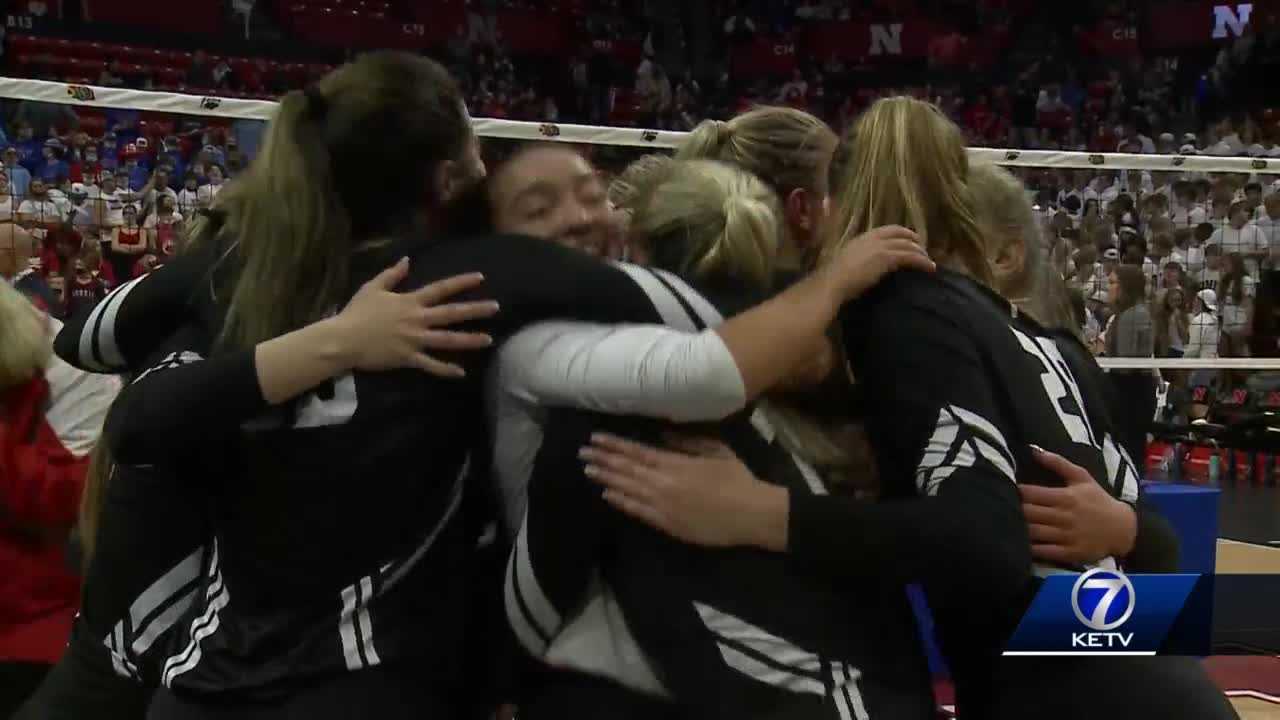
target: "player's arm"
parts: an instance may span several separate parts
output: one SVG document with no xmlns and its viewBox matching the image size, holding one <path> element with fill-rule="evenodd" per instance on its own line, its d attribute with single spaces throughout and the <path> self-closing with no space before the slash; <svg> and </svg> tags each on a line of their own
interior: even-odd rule
<svg viewBox="0 0 1280 720">
<path fill-rule="evenodd" d="M 192 306 L 192 299 L 202 290 L 207 290 L 215 258 L 212 252 L 197 250 L 178 257 L 156 271 L 120 285 L 94 307 L 68 319 L 54 341 L 54 352 L 68 364 L 86 371 L 115 374 L 144 369 L 148 358 L 183 326 L 200 320 Z"/>
<path fill-rule="evenodd" d="M 849 350 L 865 394 L 868 436 L 875 453 L 883 487 L 896 499 L 872 504 L 845 498 L 793 493 L 734 471 L 734 462 L 629 447 L 627 442 L 600 438 L 587 454 L 588 470 L 607 487 L 606 499 L 621 509 L 686 541 L 709 545 L 747 545 L 790 553 L 799 568 L 841 582 L 924 580 L 933 597 L 946 598 L 981 584 L 993 607 L 1014 608 L 1030 580 L 1031 556 L 1015 481 L 1017 466 L 1005 438 L 1014 437 L 971 337 L 944 308 L 914 307 L 897 298 L 877 303 L 878 309 L 854 308 L 868 323 L 845 327 L 846 339 L 860 346 Z"/>
<path fill-rule="evenodd" d="M 734 359 L 749 399 L 759 396 L 811 357 L 842 304 L 875 286 L 883 277 L 903 267 L 932 271 L 933 265 L 916 244 L 916 235 L 901 227 L 880 228 L 850 241 L 835 260 L 766 302 L 737 315 L 714 329 Z M 469 241 L 476 256 L 491 258 L 484 270 L 488 291 L 505 309 L 486 329 L 499 343 L 526 325 L 543 320 L 571 318 L 605 323 L 632 322 L 653 317 L 654 305 L 644 291 L 623 270 L 551 242 L 513 236 Z M 476 244 L 482 242 L 493 244 L 492 250 Z"/>
<path fill-rule="evenodd" d="M 603 325 L 563 321 L 552 321 L 528 326 L 505 343 L 499 355 L 499 381 L 505 391 L 542 405 L 576 407 L 616 414 L 636 414 L 682 422 L 721 419 L 746 405 L 745 388 L 732 355 L 717 332 L 691 334 L 656 325 Z"/>
<path fill-rule="evenodd" d="M 487 347 L 491 341 L 486 335 L 438 329 L 454 323 L 492 315 L 497 309 L 491 302 L 441 303 L 454 293 L 474 287 L 483 281 L 478 275 L 452 277 L 412 292 L 398 293 L 393 290 L 407 275 L 408 261 L 402 261 L 365 284 L 340 314 L 248 348 L 232 351 L 205 359 L 213 340 L 194 327 L 178 334 L 186 344 L 179 343 L 127 386 L 113 406 L 106 423 L 106 437 L 119 463 L 141 464 L 179 455 L 201 443 L 202 433 L 235 426 L 263 412 L 267 407 L 291 400 L 323 382 L 353 370 L 380 370 L 408 367 L 447 377 L 460 377 L 462 369 L 426 355 L 423 349 L 467 350 Z"/>
</svg>

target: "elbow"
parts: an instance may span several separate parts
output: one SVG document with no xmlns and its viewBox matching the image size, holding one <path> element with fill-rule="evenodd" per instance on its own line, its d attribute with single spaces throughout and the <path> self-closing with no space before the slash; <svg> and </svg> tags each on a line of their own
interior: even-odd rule
<svg viewBox="0 0 1280 720">
<path fill-rule="evenodd" d="M 747 392 L 744 380 L 730 352 L 714 331 L 707 331 L 688 340 L 686 362 L 673 365 L 673 369 L 683 366 L 683 370 L 674 376 L 669 372 L 665 384 L 668 389 L 685 400 L 671 406 L 672 412 L 666 413 L 668 419 L 677 422 L 700 422 L 720 420 L 744 408 L 747 401 Z"/>
</svg>

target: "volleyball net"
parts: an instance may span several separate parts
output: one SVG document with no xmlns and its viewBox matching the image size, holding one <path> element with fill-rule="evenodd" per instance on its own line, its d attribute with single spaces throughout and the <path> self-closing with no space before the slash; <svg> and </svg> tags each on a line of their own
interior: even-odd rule
<svg viewBox="0 0 1280 720">
<path fill-rule="evenodd" d="M 1175 398 L 1181 393 L 1187 401 L 1219 398 L 1238 401 L 1244 388 L 1247 404 L 1280 409 L 1280 394 L 1272 390 L 1272 378 L 1280 379 L 1280 314 L 1280 158 L 1070 152 L 974 147 L 968 150 L 973 161 L 1002 165 L 1024 182 L 1042 231 L 1046 260 L 1067 277 L 1081 334 L 1100 352 L 1100 363 L 1109 370 L 1158 370 Z M 17 171 L 6 172 L 10 205 L 0 208 L 0 222 L 15 223 L 41 235 L 55 220 L 79 225 L 83 236 L 97 238 L 105 255 L 112 253 L 111 239 L 116 227 L 155 227 L 168 194 L 177 213 L 189 216 L 217 195 L 214 165 L 232 182 L 256 152 L 277 103 L 248 97 L 201 96 L 0 77 L 0 97 L 18 104 L 17 117 L 55 115 L 60 141 L 50 146 L 65 160 L 65 172 L 48 173 L 51 197 L 36 201 Z M 473 118 L 489 158 L 500 158 L 527 142 L 569 143 L 579 148 L 605 174 L 615 173 L 645 154 L 673 152 L 689 133 L 654 129 Z M 1191 322 L 1211 304 L 1215 331 L 1202 334 L 1175 321 L 1154 323 L 1161 357 L 1115 357 L 1105 353 L 1112 269 L 1127 262 L 1144 268 L 1152 312 L 1174 318 L 1180 311 Z M 44 140 L 10 137 L 34 182 L 44 169 Z M 1199 337 L 1197 357 L 1178 358 Z M 165 171 L 162 190 L 154 180 L 156 170 Z M 1182 310 L 1154 312 L 1165 303 Z M 1273 203 L 1277 221 L 1266 210 Z"/>
</svg>

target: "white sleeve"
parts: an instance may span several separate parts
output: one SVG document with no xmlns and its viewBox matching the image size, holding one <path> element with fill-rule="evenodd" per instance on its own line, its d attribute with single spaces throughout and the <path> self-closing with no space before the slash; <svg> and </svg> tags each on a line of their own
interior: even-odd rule
<svg viewBox="0 0 1280 720">
<path fill-rule="evenodd" d="M 554 321 L 531 325 L 507 340 L 500 352 L 499 379 L 505 390 L 533 404 L 576 407 L 616 414 L 636 414 L 682 422 L 719 420 L 746 406 L 746 386 L 730 352 L 714 329 L 695 334 L 656 325 L 604 325 L 576 322 Z"/>
</svg>

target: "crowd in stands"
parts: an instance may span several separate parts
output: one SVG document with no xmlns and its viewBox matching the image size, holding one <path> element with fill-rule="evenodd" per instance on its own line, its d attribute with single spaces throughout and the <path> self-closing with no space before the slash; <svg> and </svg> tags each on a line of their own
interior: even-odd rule
<svg viewBox="0 0 1280 720">
<path fill-rule="evenodd" d="M 1067 280 L 1084 337 L 1096 353 L 1113 357 L 1166 358 L 1274 357 L 1279 353 L 1273 342 L 1254 334 L 1254 312 L 1269 312 L 1258 292 L 1268 271 L 1280 270 L 1280 179 L 1264 174 L 1052 170 L 1031 168 L 1017 171 L 1037 202 L 1055 270 Z M 1258 137 L 1252 119 L 1242 127 L 1224 119 L 1202 139 L 1189 135 L 1178 140 L 1166 133 L 1155 140 L 1160 150 L 1188 154 L 1229 146 L 1231 154 L 1280 155 L 1280 145 Z M 1192 395 L 1228 391 L 1240 377 L 1206 372 L 1184 377 L 1177 373 L 1164 373 L 1186 405 Z M 1147 139 L 1122 128 L 1123 143 L 1137 145 Z"/>
<path fill-rule="evenodd" d="M 222 128 L 198 125 L 184 130 L 137 121 L 135 113 L 120 113 L 109 129 L 97 138 L 82 130 L 67 107 L 25 102 L 19 105 L 7 133 L 0 129 L 0 233 L 28 233 L 43 251 L 28 271 L 43 274 L 56 295 L 50 309 L 56 315 L 72 314 L 80 305 L 92 305 L 114 287 L 160 266 L 179 249 L 184 225 L 213 200 L 228 179 L 248 163 L 234 133 Z M 173 132 L 149 134 L 166 128 Z"/>
</svg>

